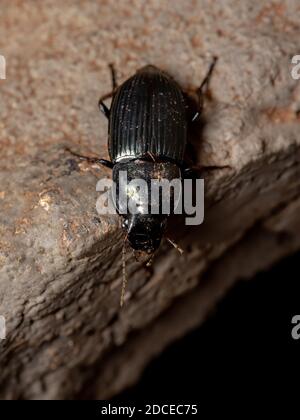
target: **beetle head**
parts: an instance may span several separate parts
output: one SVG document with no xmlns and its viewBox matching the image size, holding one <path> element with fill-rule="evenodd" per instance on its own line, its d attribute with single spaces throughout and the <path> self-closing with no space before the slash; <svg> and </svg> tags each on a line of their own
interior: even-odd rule
<svg viewBox="0 0 300 420">
<path fill-rule="evenodd" d="M 124 216 L 123 223 L 123 227 L 127 232 L 127 239 L 130 245 L 134 250 L 141 251 L 151 254 L 156 250 L 157 250 L 159 246 L 166 227 L 166 217 L 162 217 L 157 215 L 153 215 L 149 214 L 145 215 L 137 214 L 133 215 L 129 214 Z"/>
</svg>

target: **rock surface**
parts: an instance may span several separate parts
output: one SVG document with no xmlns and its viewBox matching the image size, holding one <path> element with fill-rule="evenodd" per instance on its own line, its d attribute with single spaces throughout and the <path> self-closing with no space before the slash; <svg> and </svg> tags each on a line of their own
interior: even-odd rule
<svg viewBox="0 0 300 420">
<path fill-rule="evenodd" d="M 7 60 L 7 79 L 0 81 L 0 233 L 0 312 L 7 320 L 7 339 L 0 342 L 1 398 L 70 398 L 81 397 L 108 398 L 136 381 L 146 363 L 169 343 L 201 323 L 234 282 L 267 268 L 276 261 L 300 248 L 300 139 L 299 135 L 300 83 L 291 78 L 291 57 L 298 53 L 300 7 L 298 1 L 176 1 L 172 2 L 131 0 L 89 2 L 79 1 L 44 1 L 39 3 L 2 0 L 0 14 L 0 52 Z M 115 63 L 120 83 L 143 65 L 151 63 L 167 71 L 187 90 L 198 87 L 214 54 L 219 58 L 212 78 L 201 126 L 192 140 L 197 162 L 203 168 L 206 190 L 206 220 L 200 227 L 186 227 L 174 220 L 170 225 L 171 234 L 185 251 L 181 258 L 167 243 L 163 244 L 150 270 L 129 255 L 127 265 L 129 281 L 125 307 L 120 311 L 119 301 L 122 272 L 121 262 L 122 234 L 117 216 L 101 217 L 96 212 L 96 181 L 111 174 L 102 168 L 82 162 L 65 150 L 65 146 L 83 154 L 107 157 L 107 123 L 99 114 L 96 106 L 99 96 L 110 90 L 108 63 Z"/>
</svg>

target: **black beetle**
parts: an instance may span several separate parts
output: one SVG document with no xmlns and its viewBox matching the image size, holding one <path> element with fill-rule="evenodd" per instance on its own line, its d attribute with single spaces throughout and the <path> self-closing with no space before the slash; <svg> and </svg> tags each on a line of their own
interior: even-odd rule
<svg viewBox="0 0 300 420">
<path fill-rule="evenodd" d="M 148 65 L 139 70 L 136 74 L 117 87 L 114 68 L 110 64 L 113 88 L 112 92 L 100 98 L 99 103 L 99 108 L 108 119 L 108 146 L 110 161 L 103 159 L 85 157 L 72 152 L 76 156 L 94 163 L 99 163 L 113 169 L 113 180 L 118 187 L 121 172 L 127 171 L 128 180 L 143 179 L 151 189 L 150 180 L 160 178 L 170 181 L 182 178 L 184 172 L 191 170 L 184 163 L 184 154 L 187 141 L 187 131 L 188 123 L 195 120 L 201 114 L 203 95 L 203 87 L 207 86 L 217 58 L 214 58 L 202 83 L 196 92 L 198 96 L 197 110 L 193 115 L 189 115 L 189 98 L 174 80 L 164 72 L 152 65 Z M 158 248 L 166 228 L 168 215 L 162 212 L 152 214 L 148 203 L 144 206 L 137 197 L 139 204 L 137 211 L 124 214 L 120 210 L 119 196 L 123 192 L 128 200 L 129 193 L 125 186 L 123 191 L 117 188 L 115 202 L 117 211 L 123 218 L 122 226 L 126 231 L 126 238 L 133 249 L 153 255 L 154 251 Z M 125 246 L 123 246 L 123 285 L 121 297 L 121 307 L 123 303 L 126 284 L 125 261 Z M 112 96 L 111 109 L 107 107 L 103 101 Z M 173 241 L 167 238 L 176 249 L 183 252 Z M 140 195 L 137 189 L 134 194 Z"/>
<path fill-rule="evenodd" d="M 187 136 L 187 124 L 185 103 L 183 95 L 177 84 L 164 73 L 154 66 L 148 65 L 140 70 L 117 89 L 113 97 L 109 116 L 109 152 L 113 165 L 113 180 L 118 184 L 120 170 L 127 170 L 129 180 L 136 178 L 144 179 L 148 184 L 151 179 L 159 177 L 170 180 L 181 177 L 180 165 L 182 165 Z M 127 231 L 127 239 L 133 249 L 151 254 L 159 247 L 166 225 L 167 215 L 159 214 L 154 215 L 141 206 L 136 214 L 124 214 L 123 226 Z"/>
<path fill-rule="evenodd" d="M 139 70 L 136 74 L 117 87 L 114 67 L 110 65 L 112 79 L 113 91 L 99 99 L 99 108 L 108 119 L 108 147 L 110 160 L 87 157 L 70 152 L 77 156 L 93 163 L 99 163 L 113 169 L 113 180 L 118 187 L 121 171 L 126 171 L 129 180 L 142 179 L 149 185 L 152 179 L 162 178 L 169 181 L 182 178 L 183 173 L 190 170 L 184 163 L 184 154 L 187 141 L 187 131 L 188 123 L 195 120 L 201 113 L 204 86 L 207 86 L 217 58 L 214 58 L 202 83 L 196 92 L 198 96 L 197 110 L 193 115 L 189 115 L 189 98 L 174 80 L 165 73 L 154 66 L 148 65 Z M 144 205 L 139 202 L 138 212 L 123 214 L 120 210 L 119 196 L 121 192 L 117 186 L 116 202 L 116 210 L 123 218 L 122 226 L 126 231 L 126 238 L 133 249 L 153 255 L 154 251 L 158 248 L 166 228 L 168 215 L 161 212 L 153 215 L 149 209 L 149 204 Z M 121 298 L 121 307 L 124 301 L 126 283 L 125 256 L 125 246 L 123 246 L 123 284 Z M 112 101 L 110 110 L 105 104 L 104 100 L 112 96 Z M 171 240 L 167 238 L 171 244 L 181 252 L 183 251 Z M 123 192 L 127 198 L 129 193 L 125 186 Z"/>
<path fill-rule="evenodd" d="M 182 171 L 188 169 L 184 165 L 184 154 L 187 141 L 188 111 L 188 105 L 183 91 L 175 81 L 164 72 L 152 65 L 148 65 L 139 70 L 136 74 L 117 87 L 114 68 L 110 64 L 113 88 L 112 92 L 100 98 L 99 103 L 99 108 L 108 119 L 108 146 L 110 161 L 102 159 L 92 158 L 76 155 L 84 159 L 101 164 L 113 169 L 113 179 L 118 186 L 119 172 L 126 170 L 129 175 L 129 179 L 139 178 L 144 179 L 148 184 L 151 179 L 159 177 L 169 180 L 182 177 Z M 123 215 L 123 227 L 127 233 L 126 238 L 133 249 L 151 254 L 159 247 L 162 238 L 166 227 L 168 214 L 152 214 L 140 205 L 140 211 L 134 214 L 129 213 Z M 191 120 L 195 120 L 201 111 L 203 87 L 208 84 L 216 59 L 215 57 L 207 74 L 197 91 L 198 97 L 198 110 Z M 105 104 L 104 100 L 112 96 L 112 101 L 110 110 Z"/>
</svg>

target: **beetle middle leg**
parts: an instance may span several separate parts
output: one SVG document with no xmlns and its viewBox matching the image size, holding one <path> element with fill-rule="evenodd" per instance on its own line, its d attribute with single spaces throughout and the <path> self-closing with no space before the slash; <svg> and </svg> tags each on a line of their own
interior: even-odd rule
<svg viewBox="0 0 300 420">
<path fill-rule="evenodd" d="M 70 149 L 68 148 L 66 148 L 64 149 L 73 155 L 92 164 L 100 164 L 111 169 L 112 169 L 114 165 L 111 161 L 104 159 L 94 157 L 90 157 L 78 154 L 79 153 L 74 152 Z"/>
<path fill-rule="evenodd" d="M 109 67 L 111 75 L 112 91 L 100 97 L 98 104 L 100 111 L 105 115 L 108 120 L 110 115 L 110 110 L 103 101 L 112 97 L 117 88 L 116 72 L 113 64 L 109 64 Z"/>
</svg>

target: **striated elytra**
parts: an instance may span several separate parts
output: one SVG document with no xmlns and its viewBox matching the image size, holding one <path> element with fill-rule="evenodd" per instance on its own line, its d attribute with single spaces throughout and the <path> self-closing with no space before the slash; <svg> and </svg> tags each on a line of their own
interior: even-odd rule
<svg viewBox="0 0 300 420">
<path fill-rule="evenodd" d="M 125 82 L 116 90 L 112 102 L 109 119 L 109 140 L 108 144 L 111 161 L 116 163 L 125 159 L 132 159 L 143 158 L 150 154 L 154 157 L 167 159 L 177 162 L 182 162 L 186 143 L 187 127 L 186 108 L 182 92 L 176 82 L 156 67 L 150 65 L 143 68 Z"/>
</svg>

